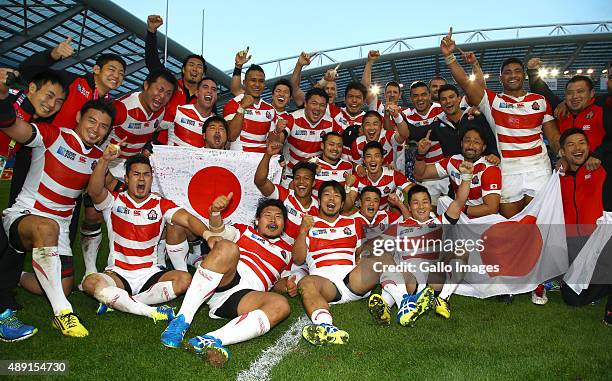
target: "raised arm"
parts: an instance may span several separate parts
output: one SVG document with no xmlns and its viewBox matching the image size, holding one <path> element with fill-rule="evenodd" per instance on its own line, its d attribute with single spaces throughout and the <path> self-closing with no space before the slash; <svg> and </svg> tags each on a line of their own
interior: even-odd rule
<svg viewBox="0 0 612 381">
<path fill-rule="evenodd" d="M 379 50 L 370 50 L 368 54 L 367 60 L 364 69 L 361 82 L 368 90 L 368 94 L 366 100 L 366 105 L 369 105 L 376 101 L 377 94 L 370 91 L 371 81 L 372 68 L 373 64 L 380 56 Z"/>
<path fill-rule="evenodd" d="M 228 140 L 233 142 L 239 137 L 241 132 L 244 119 L 244 110 L 254 104 L 254 99 L 251 95 L 245 94 L 238 108 L 235 113 L 233 118 L 229 121 L 228 126 L 229 127 Z"/>
<path fill-rule="evenodd" d="M 274 192 L 275 188 L 274 184 L 268 179 L 270 159 L 272 158 L 272 156 L 280 153 L 282 149 L 282 143 L 274 141 L 268 141 L 266 151 L 263 155 L 256 170 L 254 178 L 254 182 L 257 187 L 264 196 L 268 197 Z"/>
<path fill-rule="evenodd" d="M 440 47 L 442 55 L 445 57 L 445 61 L 453 77 L 457 83 L 464 91 L 466 95 L 468 103 L 472 106 L 478 106 L 485 95 L 484 87 L 476 81 L 470 81 L 468 76 L 464 70 L 457 61 L 453 53 L 456 48 L 455 42 L 452 38 L 452 26 L 447 35 L 442 39 Z"/>
<path fill-rule="evenodd" d="M 302 52 L 299 56 L 295 66 L 294 70 L 290 79 L 292 86 L 292 95 L 295 105 L 299 108 L 303 107 L 305 102 L 305 95 L 304 91 L 300 88 L 301 78 L 301 74 L 303 67 L 309 65 L 311 61 L 312 54 Z"/>
<path fill-rule="evenodd" d="M 47 50 L 34 54 L 23 61 L 19 67 L 19 71 L 26 82 L 30 82 L 34 76 L 42 71 L 47 70 L 54 64 L 59 61 L 71 57 L 74 53 L 74 49 L 71 45 L 72 39 L 69 35 L 64 41 L 60 42 L 57 46 L 50 50 Z M 68 84 L 78 77 L 78 75 L 64 70 L 56 71 L 61 77 L 64 82 Z"/>
<path fill-rule="evenodd" d="M 17 76 L 17 72 L 14 70 L 6 68 L 0 68 L 0 130 L 18 143 L 23 144 L 30 142 L 35 137 L 36 131 L 32 125 L 18 118 L 9 97 L 7 82 L 10 73 L 11 74 Z"/>
<path fill-rule="evenodd" d="M 230 85 L 230 89 L 231 93 L 235 96 L 244 93 L 244 89 L 242 87 L 242 69 L 244 65 L 250 60 L 251 56 L 249 53 L 249 48 L 247 45 L 247 48 L 238 52 L 235 57 L 235 65 Z"/>
<path fill-rule="evenodd" d="M 147 19 L 147 32 L 145 40 L 145 64 L 150 73 L 163 68 L 164 67 L 158 53 L 157 41 L 157 37 L 156 33 L 158 28 L 163 25 L 163 20 L 161 16 L 157 15 L 150 15 Z"/>
<path fill-rule="evenodd" d="M 461 175 L 462 182 L 458 188 L 454 199 L 449 206 L 446 213 L 450 218 L 454 219 L 458 219 L 465 206 L 469 195 L 470 186 L 473 176 L 473 163 L 464 161 L 460 164 L 459 168 Z"/>
<path fill-rule="evenodd" d="M 314 220 L 312 216 L 308 215 L 303 215 L 298 235 L 295 240 L 292 250 L 292 255 L 294 263 L 299 265 L 303 264 L 306 258 L 308 250 L 307 239 L 310 230 L 314 224 Z"/>
<path fill-rule="evenodd" d="M 542 66 L 542 62 L 540 58 L 535 57 L 530 59 L 527 63 L 527 75 L 528 75 L 530 91 L 537 94 L 544 96 L 554 110 L 555 108 L 564 101 L 554 94 L 540 76 L 539 71 Z"/>
<path fill-rule="evenodd" d="M 102 156 L 98 161 L 90 177 L 87 189 L 88 194 L 91 198 L 94 204 L 100 204 L 105 200 L 108 194 L 108 190 L 106 188 L 106 182 L 109 162 L 118 158 L 120 154 L 120 145 L 110 144 L 106 148 Z"/>
<path fill-rule="evenodd" d="M 413 174 L 416 180 L 420 181 L 426 179 L 435 179 L 439 178 L 439 176 L 435 164 L 426 164 L 425 160 L 425 156 L 429 150 L 432 145 L 430 138 L 431 130 L 429 130 L 424 138 L 418 141 L 417 152 Z"/>
<path fill-rule="evenodd" d="M 486 80 L 484 74 L 480 65 L 474 52 L 465 52 L 460 49 L 458 49 L 462 57 L 464 62 L 468 64 L 472 67 L 472 72 L 474 75 L 474 81 L 478 83 L 483 89 L 487 88 L 486 84 Z"/>
</svg>

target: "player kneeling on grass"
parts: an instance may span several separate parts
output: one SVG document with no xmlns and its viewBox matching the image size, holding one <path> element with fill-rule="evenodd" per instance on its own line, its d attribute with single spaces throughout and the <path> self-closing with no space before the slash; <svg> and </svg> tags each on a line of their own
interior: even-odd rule
<svg viewBox="0 0 612 381">
<path fill-rule="evenodd" d="M 189 339 L 187 348 L 198 354 L 205 355 L 208 362 L 214 365 L 221 365 L 229 359 L 229 353 L 225 346 L 241 342 L 263 335 L 289 315 L 290 309 L 288 302 L 283 296 L 269 291 L 278 280 L 282 271 L 286 269 L 291 258 L 291 247 L 281 239 L 287 217 L 287 211 L 282 201 L 275 199 L 267 199 L 260 201 L 256 211 L 254 227 L 240 224 L 224 226 L 220 214 L 229 204 L 231 195 L 218 198 L 210 208 L 210 225 L 212 231 L 221 232 L 219 237 L 210 237 L 207 241 L 212 251 L 204 258 L 194 275 L 178 315 L 169 325 L 161 337 L 162 344 L 171 348 L 178 348 L 199 307 L 206 301 L 210 308 L 209 317 L 219 319 L 230 319 L 229 323 L 217 330 Z"/>
<path fill-rule="evenodd" d="M 393 291 L 383 283 L 383 295 L 375 294 L 370 297 L 368 304 L 370 312 L 377 322 L 389 325 L 390 308 L 395 301 L 398 305 L 397 322 L 404 326 L 413 326 L 418 318 L 428 311 L 435 305 L 436 313 L 446 318 L 450 318 L 450 306 L 448 299 L 457 287 L 457 281 L 447 282 L 442 286 L 438 283 L 439 274 L 429 272 L 429 283 L 435 285 L 423 287 L 420 291 L 418 281 L 425 282 L 420 273 L 413 273 L 406 271 L 403 278 L 408 278 L 405 286 L 409 293 L 397 298 L 398 293 Z M 431 197 L 426 187 L 417 185 L 410 189 L 407 196 L 412 217 L 408 218 L 400 224 L 399 228 L 412 227 L 419 227 L 429 230 L 418 233 L 419 236 L 443 236 L 435 232 L 441 230 L 443 224 L 456 224 L 468 198 L 470 186 L 473 175 L 473 163 L 465 161 L 459 165 L 462 181 L 457 189 L 455 198 L 451 203 L 444 214 L 439 216 L 433 215 L 432 210 Z M 403 256 L 399 262 L 413 265 L 420 269 L 417 262 L 422 261 L 434 248 L 417 245 L 407 256 Z M 445 253 L 440 258 L 445 262 L 464 261 L 467 255 L 459 256 L 452 253 Z M 385 296 L 385 291 L 389 293 Z"/>
<path fill-rule="evenodd" d="M 360 257 L 362 248 L 363 226 L 362 219 L 339 215 L 343 208 L 346 195 L 343 187 L 335 180 L 323 182 L 319 189 L 320 208 L 318 217 L 304 216 L 293 249 L 294 261 L 299 264 L 306 261 L 310 273 L 298 282 L 304 307 L 313 324 L 303 327 L 302 336 L 313 345 L 329 344 L 344 344 L 349 340 L 349 334 L 333 325 L 332 316 L 329 310 L 329 305 L 354 301 L 367 297 L 368 293 L 386 277 L 391 277 L 390 281 L 400 284 L 404 283 L 401 273 L 382 273 L 375 271 L 380 264 L 385 265 L 394 264 L 392 257 L 386 254 L 380 256 Z"/>
<path fill-rule="evenodd" d="M 149 305 L 170 301 L 187 290 L 191 280 L 190 274 L 184 271 L 168 271 L 156 266 L 156 248 L 165 223 L 179 225 L 200 236 L 209 231 L 201 221 L 171 201 L 150 192 L 153 178 L 151 165 L 148 158 L 141 154 L 133 155 L 125 161 L 125 184 L 128 190 L 121 192 L 109 192 L 103 185 L 109 162 L 117 158 L 120 152 L 119 146 L 111 144 L 107 146 L 89 181 L 88 192 L 97 210 L 102 212 L 108 229 L 109 245 L 109 265 L 103 273 L 96 273 L 88 275 L 83 282 L 84 291 L 102 303 L 97 311 L 99 315 L 105 312 L 107 307 L 151 318 L 155 321 L 174 319 L 174 312 L 170 306 L 153 307 Z"/>
</svg>

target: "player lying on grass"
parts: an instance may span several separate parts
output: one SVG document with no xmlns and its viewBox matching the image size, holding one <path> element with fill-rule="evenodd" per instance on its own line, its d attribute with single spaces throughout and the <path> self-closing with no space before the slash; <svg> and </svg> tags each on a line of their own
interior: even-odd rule
<svg viewBox="0 0 612 381">
<path fill-rule="evenodd" d="M 175 270 L 169 271 L 157 266 L 157 258 L 156 247 L 166 223 L 179 225 L 199 236 L 203 236 L 209 230 L 201 221 L 171 201 L 152 193 L 151 189 L 153 178 L 152 168 L 149 159 L 140 153 L 130 157 L 125 162 L 125 185 L 128 190 L 121 192 L 109 192 L 104 185 L 104 179 L 109 163 L 120 155 L 120 146 L 111 144 L 107 146 L 89 181 L 88 192 L 97 210 L 102 212 L 108 229 L 109 245 L 109 264 L 103 273 L 96 273 L 88 275 L 83 282 L 84 291 L 102 303 L 97 314 L 105 313 L 107 307 L 151 318 L 155 321 L 162 320 L 172 320 L 174 316 L 173 310 L 167 306 L 155 307 L 149 306 L 169 301 L 184 293 L 190 285 L 191 277 L 188 272 Z"/>
<path fill-rule="evenodd" d="M 429 280 L 426 273 L 418 272 L 412 273 L 405 270 L 403 278 L 407 278 L 406 288 L 409 292 L 398 299 L 396 293 L 387 294 L 388 288 L 383 283 L 383 295 L 374 294 L 369 298 L 368 305 L 369 310 L 375 320 L 384 325 L 389 325 L 391 317 L 390 308 L 395 302 L 399 305 L 396 322 L 404 326 L 414 326 L 417 319 L 435 305 L 436 313 L 446 318 L 450 318 L 450 306 L 447 300 L 457 287 L 457 281 L 447 282 L 442 286 L 439 273 L 429 273 Z M 420 185 L 416 185 L 410 189 L 407 196 L 412 217 L 405 219 L 397 228 L 397 234 L 401 236 L 407 234 L 415 238 L 432 237 L 442 240 L 442 224 L 456 224 L 468 198 L 471 183 L 473 176 L 473 163 L 464 160 L 459 167 L 462 181 L 457 189 L 455 197 L 443 215 L 436 216 L 433 212 L 431 197 L 426 187 Z M 417 269 L 421 269 L 418 262 L 425 261 L 434 264 L 439 261 L 449 262 L 455 260 L 465 260 L 467 255 L 459 256 L 452 253 L 442 253 L 435 247 L 424 246 L 405 252 L 397 253 L 396 262 L 411 264 Z M 436 285 L 424 287 L 427 281 Z M 414 232 L 415 227 L 421 230 Z M 443 295 L 439 294 L 441 288 Z"/>
<path fill-rule="evenodd" d="M 395 284 L 403 285 L 404 281 L 400 273 L 381 273 L 375 271 L 375 264 L 389 265 L 394 264 L 392 257 L 386 254 L 379 256 L 361 257 L 363 231 L 362 219 L 339 215 L 343 208 L 346 195 L 343 187 L 336 181 L 325 181 L 319 188 L 320 205 L 318 217 L 304 216 L 301 224 L 300 231 L 293 248 L 294 261 L 299 264 L 305 261 L 308 265 L 309 274 L 300 280 L 298 286 L 300 290 L 304 307 L 313 324 L 305 326 L 302 333 L 306 340 L 315 345 L 328 343 L 335 344 L 345 344 L 349 338 L 348 332 L 335 328 L 329 308 L 329 304 L 344 303 L 365 298 L 372 289 L 383 279 Z M 400 298 L 407 292 L 398 287 L 394 291 L 401 293 L 396 297 Z"/>
<path fill-rule="evenodd" d="M 276 293 L 268 292 L 278 280 L 282 271 L 286 269 L 291 258 L 291 247 L 281 238 L 287 218 L 287 211 L 282 201 L 275 199 L 261 200 L 256 211 L 254 227 L 238 224 L 224 226 L 220 213 L 226 208 L 231 199 L 231 194 L 227 197 L 217 198 L 210 209 L 210 226 L 213 231 L 221 231 L 220 237 L 210 237 L 208 241 L 211 251 L 200 264 L 194 276 L 177 316 L 162 334 L 161 339 L 162 344 L 170 348 L 178 348 L 199 307 L 206 301 L 210 308 L 209 317 L 217 319 L 226 319 L 230 320 L 226 325 L 217 330 L 189 339 L 187 347 L 196 353 L 206 356 L 206 360 L 214 365 L 221 365 L 229 359 L 229 353 L 225 346 L 241 342 L 263 335 L 289 315 L 290 309 L 287 299 Z"/>
</svg>

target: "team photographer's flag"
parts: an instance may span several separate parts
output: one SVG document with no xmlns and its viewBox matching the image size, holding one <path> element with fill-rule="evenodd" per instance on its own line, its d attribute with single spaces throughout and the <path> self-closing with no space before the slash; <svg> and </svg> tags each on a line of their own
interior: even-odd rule
<svg viewBox="0 0 612 381">
<path fill-rule="evenodd" d="M 220 195 L 226 195 L 233 191 L 233 197 L 229 206 L 221 215 L 226 223 L 237 223 L 250 224 L 254 219 L 258 201 L 262 196 L 254 184 L 254 174 L 263 154 L 233 151 L 183 147 L 156 145 L 151 160 L 154 172 L 153 191 L 159 193 L 208 222 L 208 209 L 214 199 Z M 272 159 L 270 163 L 269 177 L 272 182 L 279 183 L 282 170 L 277 160 Z"/>
<path fill-rule="evenodd" d="M 494 215 L 471 219 L 462 214 L 456 226 L 445 229 L 445 239 L 449 238 L 455 241 L 457 247 L 466 242 L 476 243 L 469 253 L 467 270 L 463 279 L 456 291 L 457 294 L 482 298 L 505 294 L 518 294 L 532 291 L 538 284 L 565 273 L 568 268 L 568 258 L 559 174 L 555 171 L 546 185 L 523 211 L 508 220 L 500 215 Z M 438 212 L 443 214 L 451 200 L 447 197 L 440 200 Z"/>
</svg>

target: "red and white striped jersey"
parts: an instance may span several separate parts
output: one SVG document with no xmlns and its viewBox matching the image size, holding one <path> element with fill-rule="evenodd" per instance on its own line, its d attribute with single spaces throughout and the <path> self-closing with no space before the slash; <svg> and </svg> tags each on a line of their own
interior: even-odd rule
<svg viewBox="0 0 612 381">
<path fill-rule="evenodd" d="M 379 210 L 371 220 L 368 220 L 364 215 L 359 212 L 355 213 L 352 217 L 360 220 L 362 224 L 365 239 L 367 240 L 379 237 L 388 229 L 390 225 L 400 222 L 402 219 L 402 215 L 392 211 L 386 211 Z"/>
<path fill-rule="evenodd" d="M 423 115 L 419 114 L 414 108 L 409 108 L 403 111 L 404 116 L 409 123 L 418 127 L 422 127 L 427 126 L 434 122 L 443 112 L 442 108 L 437 102 L 433 102 L 428 111 Z M 442 151 L 441 144 L 437 141 L 432 141 L 432 145 L 425 156 L 425 162 L 428 164 L 432 164 L 440 160 L 444 157 Z"/>
<path fill-rule="evenodd" d="M 299 109 L 291 114 L 293 118 L 293 125 L 286 129 L 288 135 L 287 139 L 288 149 L 288 165 L 291 169 L 299 161 L 304 161 L 321 154 L 321 145 L 323 136 L 331 131 L 341 132 L 339 126 L 330 118 L 324 115 L 316 124 L 312 124 L 306 119 L 304 109 Z"/>
<path fill-rule="evenodd" d="M 275 130 L 276 114 L 275 109 L 269 104 L 262 99 L 257 103 L 253 104 L 244 110 L 243 122 L 241 131 L 239 136 L 235 141 L 231 143 L 230 149 L 240 151 L 264 153 L 266 148 L 266 141 L 268 132 Z M 224 118 L 229 122 L 233 119 L 245 94 L 240 94 L 229 101 L 225 106 L 223 112 Z"/>
<path fill-rule="evenodd" d="M 383 164 L 388 165 L 394 163 L 395 151 L 401 151 L 402 145 L 399 145 L 396 139 L 397 132 L 390 130 L 382 130 L 378 142 L 383 146 L 384 152 Z M 365 134 L 357 138 L 353 143 L 351 149 L 351 157 L 353 162 L 359 164 L 363 164 L 363 149 L 367 143 Z"/>
<path fill-rule="evenodd" d="M 437 260 L 442 250 L 442 243 L 443 233 L 442 224 L 449 223 L 444 216 L 435 216 L 424 222 L 420 222 L 412 218 L 405 219 L 404 221 L 397 225 L 392 226 L 385 234 L 400 238 L 401 244 L 398 254 L 399 259 L 404 260 L 418 259 L 423 260 Z"/>
<path fill-rule="evenodd" d="M 126 146 L 121 149 L 120 158 L 126 159 L 141 152 L 145 144 L 152 139 L 154 133 L 159 128 L 164 115 L 165 109 L 163 108 L 152 114 L 147 114 L 139 99 L 140 92 L 134 92 L 114 101 L 113 104 L 117 111 L 113 127 L 109 137 L 102 146 L 104 150 L 108 144 L 118 144 L 122 139 L 126 138 Z"/>
<path fill-rule="evenodd" d="M 318 217 L 314 217 L 314 224 L 306 238 L 306 243 L 308 250 L 306 261 L 308 265 L 309 271 L 312 275 L 318 269 L 328 269 L 340 267 L 351 269 L 356 265 L 356 251 L 361 245 L 363 234 L 362 228 L 360 220 L 350 217 L 340 215 L 335 221 L 330 223 Z"/>
<path fill-rule="evenodd" d="M 87 186 L 90 176 L 97 161 L 102 155 L 102 151 L 96 147 L 89 148 L 84 145 L 81 139 L 74 130 L 43 123 L 32 124 L 37 133 L 32 141 L 24 146 L 32 147 L 32 155 L 30 167 L 26 179 L 13 207 L 20 210 L 28 210 L 35 214 L 45 216 L 55 220 L 67 221 L 71 219 L 76 201 L 81 195 Z"/>
<path fill-rule="evenodd" d="M 269 291 L 278 280 L 282 271 L 288 270 L 288 266 L 291 259 L 291 246 L 281 238 L 273 239 L 268 239 L 259 234 L 253 227 L 240 224 L 224 227 L 233 231 L 234 238 L 233 241 L 239 246 L 240 254 L 239 261 L 246 265 L 261 282 L 262 288 L 255 291 Z"/>
<path fill-rule="evenodd" d="M 136 202 L 125 192 L 109 192 L 104 201 L 95 205 L 96 209 L 102 212 L 107 226 L 109 242 L 109 267 L 115 266 L 128 271 L 151 267 L 157 264 L 157 246 L 166 223 L 170 223 L 174 214 L 181 209 L 172 201 L 151 193 L 143 202 Z"/>
<path fill-rule="evenodd" d="M 505 173 L 507 168 L 511 170 L 507 173 L 520 173 L 530 170 L 530 164 L 540 163 L 547 158 L 547 153 L 542 136 L 542 124 L 554 120 L 551 107 L 543 96 L 538 94 L 528 93 L 521 97 L 517 98 L 504 94 L 498 94 L 487 89 L 485 95 L 478 106 L 490 125 L 495 131 L 497 138 L 499 151 L 502 158 L 502 166 Z"/>
<path fill-rule="evenodd" d="M 473 176 L 466 206 L 483 205 L 483 197 L 490 194 L 501 194 L 502 182 L 501 170 L 497 166 L 490 164 L 483 156 L 474 163 Z M 434 164 L 440 178 L 449 177 L 451 185 L 455 193 L 462 181 L 459 166 L 464 160 L 463 155 L 459 154 L 445 158 L 439 162 Z"/>
<path fill-rule="evenodd" d="M 292 114 L 286 111 L 280 111 L 276 110 L 275 109 L 277 118 L 281 118 L 288 121 L 287 126 L 290 127 L 294 124 L 294 118 Z"/>
<path fill-rule="evenodd" d="M 175 107 L 174 112 L 170 111 L 166 117 L 170 122 L 168 125 L 168 145 L 175 146 L 193 147 L 200 148 L 205 147 L 205 143 L 203 126 L 205 121 L 215 114 L 212 113 L 206 117 L 201 115 L 194 104 L 188 104 Z"/>
<path fill-rule="evenodd" d="M 362 177 L 356 175 L 356 179 L 355 183 L 351 189 L 359 193 L 367 186 L 370 185 L 377 187 L 381 192 L 381 196 L 379 210 L 383 210 L 387 209 L 388 203 L 388 196 L 392 193 L 396 193 L 401 200 L 403 200 L 402 190 L 403 190 L 412 184 L 405 175 L 398 171 L 383 167 L 381 177 L 376 181 L 372 181 L 368 176 Z"/>
<path fill-rule="evenodd" d="M 270 198 L 281 200 L 287 209 L 288 217 L 285 223 L 285 228 L 283 234 L 283 239 L 288 243 L 292 245 L 298 235 L 303 215 L 307 214 L 314 216 L 318 215 L 318 201 L 312 196 L 310 207 L 304 208 L 296 198 L 294 190 L 283 187 L 279 185 L 275 185 L 275 190 L 270 196 Z"/>
<path fill-rule="evenodd" d="M 315 177 L 315 184 L 313 188 L 313 195 L 318 198 L 318 187 L 325 181 L 329 181 L 334 180 L 339 182 L 344 188 L 345 182 L 345 173 L 352 173 L 353 167 L 351 163 L 341 158 L 335 165 L 330 164 L 325 161 L 319 156 L 310 159 L 309 161 L 316 164 L 318 167 L 318 171 Z"/>
<path fill-rule="evenodd" d="M 355 116 L 351 116 L 346 109 L 346 107 L 339 107 L 334 104 L 328 104 L 326 112 L 326 116 L 331 117 L 339 127 L 341 133 L 345 130 L 350 126 L 357 124 L 362 126 L 363 117 L 365 112 L 361 111 L 360 113 Z"/>
</svg>

